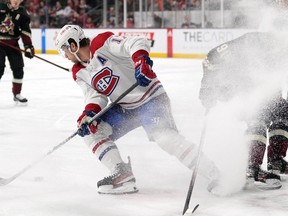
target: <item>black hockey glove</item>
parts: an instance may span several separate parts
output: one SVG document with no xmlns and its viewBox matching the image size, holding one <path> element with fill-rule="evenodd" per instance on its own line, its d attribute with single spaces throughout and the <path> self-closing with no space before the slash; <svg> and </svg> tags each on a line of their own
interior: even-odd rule
<svg viewBox="0 0 288 216">
<path fill-rule="evenodd" d="M 32 59 L 33 58 L 35 53 L 33 45 L 26 45 L 24 46 L 25 50 L 25 57 Z"/>
</svg>

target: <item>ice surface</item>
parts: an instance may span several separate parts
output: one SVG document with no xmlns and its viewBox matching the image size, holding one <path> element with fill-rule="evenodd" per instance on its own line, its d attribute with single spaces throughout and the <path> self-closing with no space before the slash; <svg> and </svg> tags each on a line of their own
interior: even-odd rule
<svg viewBox="0 0 288 216">
<path fill-rule="evenodd" d="M 124 158 L 131 157 L 132 165 L 140 193 L 120 196 L 98 195 L 96 187 L 97 180 L 108 174 L 106 169 L 101 165 L 82 141 L 80 137 L 75 137 L 55 152 L 8 185 L 0 187 L 0 216 L 139 216 L 181 216 L 192 172 L 182 166 L 178 161 L 161 150 L 155 143 L 149 142 L 143 130 L 137 129 L 119 140 L 117 144 Z M 27 107 L 15 106 L 11 91 L 11 72 L 8 66 L 0 83 L 1 100 L 0 107 L 0 177 L 8 178 L 35 161 L 42 157 L 50 150 L 76 131 L 76 120 L 83 108 L 82 94 L 80 89 L 74 82 L 70 73 L 37 59 L 25 59 L 25 77 L 22 95 L 28 98 L 29 103 Z M 236 120 L 231 109 L 227 108 L 227 112 L 221 114 L 217 113 L 217 109 L 211 112 L 208 117 L 208 128 L 204 149 L 219 167 L 223 175 L 223 193 L 228 195 L 220 197 L 213 195 L 206 191 L 207 181 L 198 175 L 190 203 L 192 209 L 198 202 L 200 206 L 194 214 L 206 216 L 271 216 L 287 215 L 288 207 L 287 181 L 284 180 L 282 189 L 271 191 L 262 191 L 255 189 L 240 191 L 244 181 L 247 152 L 243 143 L 242 136 L 246 126 Z M 201 77 L 201 60 L 183 59 L 160 59 L 154 58 L 154 68 L 171 98 L 174 117 L 181 133 L 190 140 L 199 143 L 200 136 L 202 129 L 204 110 L 198 98 L 198 94 Z M 39 55 L 44 58 L 65 67 L 69 67 L 70 63 L 56 55 Z M 223 127 L 218 127 L 220 120 Z"/>
</svg>

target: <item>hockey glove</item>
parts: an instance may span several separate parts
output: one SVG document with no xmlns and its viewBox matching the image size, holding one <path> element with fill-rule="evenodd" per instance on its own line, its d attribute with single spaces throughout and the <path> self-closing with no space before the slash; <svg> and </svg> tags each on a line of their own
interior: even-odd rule
<svg viewBox="0 0 288 216">
<path fill-rule="evenodd" d="M 80 117 L 78 118 L 77 122 L 78 130 L 77 132 L 79 136 L 83 137 L 92 133 L 93 134 L 95 134 L 97 130 L 98 121 L 94 121 L 93 122 L 89 124 L 90 119 L 96 115 L 96 113 L 92 111 L 84 110 Z"/>
<path fill-rule="evenodd" d="M 147 56 L 141 56 L 135 59 L 135 74 L 134 74 L 138 84 L 141 86 L 148 86 L 152 79 L 156 78 L 156 74 L 152 71 L 153 61 Z"/>
<path fill-rule="evenodd" d="M 24 46 L 25 50 L 25 57 L 32 59 L 34 57 L 35 53 L 35 51 L 33 45 L 26 45 Z"/>
</svg>

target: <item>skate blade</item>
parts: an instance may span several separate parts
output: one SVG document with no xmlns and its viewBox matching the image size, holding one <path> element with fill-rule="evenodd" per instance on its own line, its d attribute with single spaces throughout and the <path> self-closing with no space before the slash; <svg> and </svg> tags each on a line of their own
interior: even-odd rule
<svg viewBox="0 0 288 216">
<path fill-rule="evenodd" d="M 271 190 L 280 189 L 282 186 L 281 182 L 279 181 L 281 180 L 273 179 L 267 179 L 266 182 L 267 183 L 257 182 L 254 183 L 256 187 L 262 190 Z"/>
<path fill-rule="evenodd" d="M 27 102 L 13 101 L 15 102 L 15 106 L 23 107 L 28 106 L 28 102 Z"/>
<path fill-rule="evenodd" d="M 193 209 L 189 208 L 187 209 L 183 216 L 192 216 L 192 214 L 196 211 L 199 206 L 199 204 L 197 204 Z"/>
<path fill-rule="evenodd" d="M 98 188 L 98 193 L 101 194 L 109 194 L 116 195 L 127 194 L 136 193 L 138 192 L 138 188 L 136 186 L 135 182 L 127 182 L 118 187 L 113 187 L 113 185 L 109 185 L 101 186 Z"/>
</svg>

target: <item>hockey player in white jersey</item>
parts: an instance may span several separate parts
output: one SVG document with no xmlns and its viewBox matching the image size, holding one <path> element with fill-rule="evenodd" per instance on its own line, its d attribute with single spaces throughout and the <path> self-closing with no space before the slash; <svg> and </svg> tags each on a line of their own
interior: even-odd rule
<svg viewBox="0 0 288 216">
<path fill-rule="evenodd" d="M 134 193 L 138 191 L 132 171 L 130 162 L 124 163 L 115 142 L 116 140 L 138 127 L 143 127 L 147 134 L 149 140 L 154 141 L 165 151 L 176 157 L 186 166 L 192 169 L 196 162 L 196 158 L 198 149 L 196 145 L 187 141 L 183 136 L 179 134 L 171 113 L 170 101 L 161 83 L 152 69 L 153 62 L 149 57 L 150 46 L 146 38 L 138 37 L 127 37 L 117 36 L 110 32 L 105 32 L 96 36 L 91 40 L 85 36 L 83 31 L 78 25 L 65 25 L 60 31 L 56 39 L 56 46 L 59 52 L 71 61 L 75 63 L 72 69 L 73 77 L 84 93 L 85 101 L 85 107 L 83 112 L 78 119 L 78 134 L 83 137 L 85 142 L 102 164 L 108 168 L 112 174 L 97 182 L 98 193 L 109 194 Z M 100 121 L 94 121 L 90 126 L 88 123 L 90 119 L 107 105 L 108 100 L 113 101 L 136 82 L 139 84 L 136 88 L 102 116 Z M 199 168 L 199 172 L 205 176 L 211 181 L 218 177 L 218 172 L 213 163 L 203 155 Z"/>
</svg>

